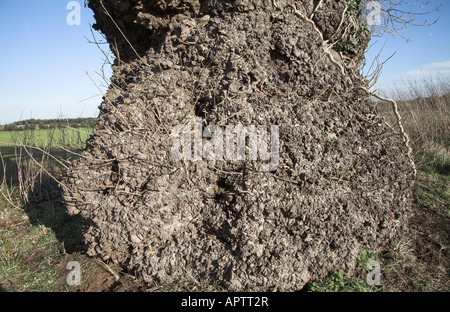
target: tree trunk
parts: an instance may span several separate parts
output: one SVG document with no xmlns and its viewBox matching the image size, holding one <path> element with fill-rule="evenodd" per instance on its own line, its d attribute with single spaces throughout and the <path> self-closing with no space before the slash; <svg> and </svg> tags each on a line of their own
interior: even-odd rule
<svg viewBox="0 0 450 312">
<path fill-rule="evenodd" d="M 219 280 L 231 291 L 298 291 L 310 280 L 321 278 L 340 269 L 354 272 L 357 256 L 362 249 L 371 250 L 386 245 L 399 234 L 410 214 L 413 171 L 403 139 L 383 122 L 365 90 L 367 84 L 357 71 L 370 38 L 359 23 L 359 13 L 348 10 L 346 1 L 199 0 L 124 1 L 88 1 L 98 23 L 94 26 L 104 33 L 116 57 L 110 86 L 101 106 L 95 133 L 89 140 L 82 157 L 75 161 L 67 176 L 64 196 L 70 214 L 80 214 L 84 221 L 84 234 L 90 255 L 113 261 L 134 271 L 147 282 L 153 280 L 161 282 L 188 274 L 207 280 Z M 244 134 L 239 129 L 247 130 L 247 139 L 242 140 Z"/>
</svg>

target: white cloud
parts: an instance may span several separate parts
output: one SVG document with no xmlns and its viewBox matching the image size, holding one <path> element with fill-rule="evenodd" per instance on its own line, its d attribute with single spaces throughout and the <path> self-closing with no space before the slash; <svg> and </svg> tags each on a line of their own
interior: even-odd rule
<svg viewBox="0 0 450 312">
<path fill-rule="evenodd" d="M 407 71 L 376 84 L 376 88 L 384 90 L 390 90 L 407 89 L 413 83 L 418 83 L 420 84 L 426 81 L 437 79 L 439 82 L 439 78 L 443 77 L 450 78 L 450 60 L 447 61 L 430 63 L 422 65 L 419 68 Z"/>
<path fill-rule="evenodd" d="M 427 68 L 445 68 L 449 69 L 450 67 L 450 60 L 442 62 L 439 62 L 431 63 L 423 65 L 422 67 Z"/>
<path fill-rule="evenodd" d="M 393 78 L 393 80 L 411 80 L 425 78 L 429 78 L 441 75 L 445 76 L 450 75 L 450 60 L 447 61 L 424 64 L 417 69 L 408 71 L 398 76 Z"/>
<path fill-rule="evenodd" d="M 446 80 L 450 78 L 450 60 L 447 61 L 430 63 L 422 65 L 419 68 L 402 73 L 382 82 L 377 83 L 374 91 L 380 92 L 386 95 L 391 96 L 399 92 L 403 92 L 407 95 L 412 87 L 416 90 L 426 87 L 428 83 L 433 81 L 438 82 L 443 78 Z"/>
</svg>

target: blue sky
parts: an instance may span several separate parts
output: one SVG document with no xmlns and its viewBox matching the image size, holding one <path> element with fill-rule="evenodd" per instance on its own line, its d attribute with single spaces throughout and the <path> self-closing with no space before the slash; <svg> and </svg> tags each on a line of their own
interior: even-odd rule
<svg viewBox="0 0 450 312">
<path fill-rule="evenodd" d="M 383 71 L 379 80 L 376 86 L 377 90 L 388 90 L 396 86 L 408 85 L 408 81 L 420 80 L 420 76 L 431 77 L 444 76 L 450 79 L 450 1 L 446 0 L 431 0 L 429 7 L 431 9 L 442 2 L 440 11 L 418 19 L 418 23 L 425 21 L 423 20 L 433 21 L 437 18 L 439 18 L 438 22 L 432 26 L 414 27 L 409 27 L 404 34 L 411 41 L 407 42 L 403 37 L 384 36 L 383 38 L 373 38 L 371 44 L 372 46 L 366 55 L 367 60 L 372 60 L 381 50 L 380 61 L 384 61 L 396 52 L 396 53 L 383 67 Z"/>
<path fill-rule="evenodd" d="M 85 37 L 92 38 L 90 26 L 94 21 L 92 12 L 83 6 L 84 0 L 77 1 L 81 4 L 81 25 L 68 26 L 67 15 L 72 11 L 67 9 L 68 0 L 0 0 L 0 124 L 32 118 L 39 119 L 51 118 L 96 117 L 101 100 L 101 94 L 86 72 L 93 78 L 97 85 L 104 84 L 103 79 L 94 72 L 100 72 L 104 57 L 102 53 L 94 44 L 90 44 Z M 403 79 L 414 79 L 418 74 L 433 75 L 439 72 L 450 77 L 450 0 L 432 0 L 431 4 L 443 2 L 442 10 L 434 16 L 441 16 L 439 22 L 431 27 L 410 27 L 405 34 L 412 40 L 408 43 L 402 38 L 377 38 L 378 42 L 372 48 L 367 55 L 368 60 L 372 58 L 384 47 L 380 57 L 382 61 L 396 51 L 396 55 L 386 64 L 376 88 L 390 88 L 394 83 L 401 84 Z M 433 16 L 426 17 L 431 20 Z"/>
<path fill-rule="evenodd" d="M 92 38 L 90 27 L 94 22 L 92 10 L 83 7 L 85 3 L 81 0 L 81 18 L 80 25 L 69 26 L 67 22 L 67 15 L 73 10 L 67 10 L 68 1 L 62 0 L 44 0 L 40 1 L 32 0 L 0 0 L 0 123 L 5 124 L 10 122 L 32 118 L 40 119 L 66 117 L 96 117 L 98 113 L 98 107 L 101 102 L 101 93 L 86 74 L 86 70 L 99 86 L 102 82 L 102 78 L 95 73 L 101 70 L 104 56 L 96 45 L 89 43 L 85 37 Z M 93 96 L 97 97 L 86 100 Z"/>
</svg>

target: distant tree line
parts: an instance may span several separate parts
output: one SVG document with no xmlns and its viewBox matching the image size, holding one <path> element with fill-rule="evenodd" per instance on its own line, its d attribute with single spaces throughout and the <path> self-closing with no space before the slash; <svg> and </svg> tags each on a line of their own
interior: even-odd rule
<svg viewBox="0 0 450 312">
<path fill-rule="evenodd" d="M 96 118 L 71 118 L 69 119 L 32 119 L 21 121 L 16 122 L 4 125 L 3 129 L 0 128 L 1 131 L 17 131 L 24 130 L 47 129 L 58 129 L 70 127 L 73 128 L 94 128 L 96 123 Z"/>
</svg>

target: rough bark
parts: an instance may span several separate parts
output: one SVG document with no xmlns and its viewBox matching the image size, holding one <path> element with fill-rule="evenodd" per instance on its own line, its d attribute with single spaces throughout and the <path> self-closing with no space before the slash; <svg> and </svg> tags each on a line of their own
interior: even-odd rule
<svg viewBox="0 0 450 312">
<path fill-rule="evenodd" d="M 356 70 L 369 39 L 361 34 L 360 47 L 340 58 L 351 33 L 351 12 L 346 12 L 346 1 L 323 1 L 310 21 L 311 14 L 318 1 L 291 1 L 306 19 L 288 9 L 281 12 L 272 1 L 238 0 L 196 0 L 136 1 L 103 0 L 89 2 L 97 23 L 95 27 L 104 33 L 117 57 L 111 84 L 100 108 L 96 133 L 89 139 L 82 157 L 75 161 L 67 175 L 64 195 L 69 212 L 83 216 L 85 240 L 89 247 L 89 255 L 101 257 L 133 270 L 146 281 L 154 280 L 162 282 L 188 273 L 199 278 L 222 281 L 231 291 L 299 290 L 309 281 L 342 269 L 353 272 L 359 251 L 382 247 L 396 237 L 410 214 L 412 171 L 401 136 L 393 132 L 377 114 L 374 105 L 362 89 L 364 82 Z M 261 161 L 175 160 L 170 152 L 175 139 L 170 134 L 174 126 L 182 124 L 192 125 L 195 117 L 201 117 L 204 125 L 279 125 L 279 165 L 275 171 L 260 171 Z M 289 2 L 279 1 L 278 6 L 285 8 Z"/>
</svg>

